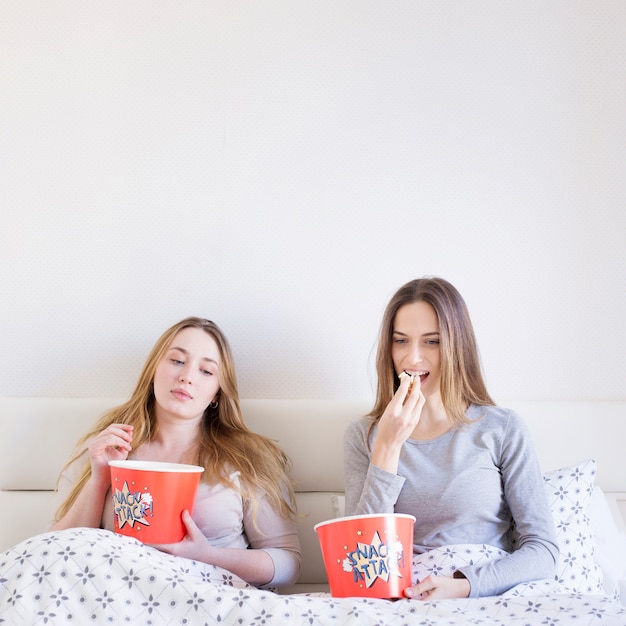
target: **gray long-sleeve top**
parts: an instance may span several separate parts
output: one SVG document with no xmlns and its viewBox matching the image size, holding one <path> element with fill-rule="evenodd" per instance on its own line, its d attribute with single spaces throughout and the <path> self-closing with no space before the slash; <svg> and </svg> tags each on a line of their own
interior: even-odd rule
<svg viewBox="0 0 626 626">
<path fill-rule="evenodd" d="M 440 437 L 428 441 L 407 440 L 402 448 L 397 475 L 390 473 L 370 463 L 371 452 L 366 440 L 370 418 L 361 418 L 350 422 L 344 437 L 346 515 L 396 512 L 414 515 L 416 519 L 414 530 L 414 552 L 418 554 L 437 547 L 455 544 L 489 544 L 511 553 L 504 558 L 476 567 L 467 566 L 459 569 L 471 584 L 470 597 L 497 595 L 521 582 L 554 577 L 558 557 L 556 532 L 539 464 L 526 426 L 515 412 L 500 407 L 471 405 L 466 415 L 473 421 L 470 425 L 455 427 Z M 513 550 L 510 525 L 514 519 L 519 536 L 518 548 Z M 377 433 L 377 424 L 370 435 L 370 448 Z"/>
</svg>

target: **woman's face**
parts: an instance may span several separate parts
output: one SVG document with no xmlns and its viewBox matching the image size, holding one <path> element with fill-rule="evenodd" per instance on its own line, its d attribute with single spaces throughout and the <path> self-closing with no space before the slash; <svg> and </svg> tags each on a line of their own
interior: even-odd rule
<svg viewBox="0 0 626 626">
<path fill-rule="evenodd" d="M 219 390 L 219 375 L 221 359 L 217 344 L 213 338 L 203 330 L 195 327 L 187 327 L 177 333 L 163 357 L 157 365 L 154 378 L 154 390 L 158 414 L 190 419 L 201 418 L 206 408 L 215 398 Z"/>
<path fill-rule="evenodd" d="M 430 304 L 420 301 L 402 306 L 396 314 L 393 327 L 391 355 L 396 374 L 399 375 L 403 371 L 419 377 L 422 391 L 426 397 L 440 393 L 441 362 L 440 351 L 440 337 L 438 321 L 435 310 Z"/>
</svg>

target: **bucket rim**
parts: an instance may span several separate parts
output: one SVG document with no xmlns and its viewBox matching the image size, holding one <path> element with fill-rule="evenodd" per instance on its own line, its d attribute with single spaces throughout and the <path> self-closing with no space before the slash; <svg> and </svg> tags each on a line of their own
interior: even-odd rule
<svg viewBox="0 0 626 626">
<path fill-rule="evenodd" d="M 323 526 L 335 523 L 359 519 L 386 518 L 399 518 L 410 519 L 415 523 L 417 519 L 413 515 L 401 513 L 382 513 L 378 514 L 369 514 L 346 516 L 326 520 L 315 524 L 314 531 Z"/>
<path fill-rule="evenodd" d="M 131 469 L 133 470 L 172 473 L 200 473 L 204 472 L 204 467 L 195 465 L 155 461 L 148 461 L 128 459 L 126 460 L 112 460 L 108 462 L 109 466 L 124 469 Z"/>
</svg>

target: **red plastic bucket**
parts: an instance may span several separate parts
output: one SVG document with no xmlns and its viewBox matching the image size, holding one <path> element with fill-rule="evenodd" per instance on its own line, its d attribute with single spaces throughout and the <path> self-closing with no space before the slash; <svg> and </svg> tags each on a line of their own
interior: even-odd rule
<svg viewBox="0 0 626 626">
<path fill-rule="evenodd" d="M 174 543 L 183 539 L 186 532 L 181 513 L 186 509 L 192 512 L 198 485 L 204 468 L 200 466 L 181 464 L 129 460 L 125 461 L 110 461 L 115 532 L 138 539 L 145 543 Z"/>
<path fill-rule="evenodd" d="M 413 542 L 413 529 L 416 517 L 403 514 L 382 514 L 344 517 L 318 523 L 314 528 L 318 535 L 332 597 L 351 597 L 398 598 L 403 597 L 403 590 L 411 586 L 411 577 Z"/>
</svg>

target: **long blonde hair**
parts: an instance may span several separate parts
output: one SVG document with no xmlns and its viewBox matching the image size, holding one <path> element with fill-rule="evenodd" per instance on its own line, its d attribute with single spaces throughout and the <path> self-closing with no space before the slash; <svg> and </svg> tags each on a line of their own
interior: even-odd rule
<svg viewBox="0 0 626 626">
<path fill-rule="evenodd" d="M 155 399 L 153 382 L 156 369 L 178 332 L 189 327 L 201 328 L 214 339 L 219 349 L 221 361 L 219 371 L 220 389 L 216 397 L 217 408 L 213 402 L 205 410 L 200 429 L 198 450 L 196 463 L 206 468 L 201 479 L 208 483 L 218 482 L 238 490 L 244 498 L 249 500 L 253 516 L 257 509 L 259 494 L 266 494 L 276 510 L 284 517 L 293 520 L 297 516 L 292 482 L 289 476 L 291 465 L 290 460 L 274 441 L 250 430 L 244 420 L 240 406 L 232 352 L 224 334 L 214 322 L 198 317 L 188 317 L 165 331 L 158 340 L 147 358 L 134 390 L 128 401 L 104 414 L 90 431 L 79 440 L 76 453 L 64 467 L 67 467 L 85 452 L 90 439 L 113 423 L 133 425 L 133 449 L 152 440 L 156 432 Z M 55 520 L 61 519 L 69 510 L 91 475 L 91 467 L 88 460 L 79 479 L 66 499 L 57 510 Z M 237 488 L 228 475 L 234 471 L 240 471 L 241 488 Z"/>
<path fill-rule="evenodd" d="M 437 315 L 440 337 L 441 372 L 440 391 L 443 405 L 448 415 L 454 423 L 459 425 L 467 423 L 466 411 L 470 404 L 485 406 L 495 404 L 488 393 L 483 379 L 477 345 L 473 328 L 465 301 L 455 287 L 443 279 L 435 277 L 426 277 L 408 282 L 395 293 L 388 304 L 384 313 L 379 336 L 376 361 L 377 381 L 377 393 L 374 406 L 369 415 L 373 418 L 373 424 L 379 420 L 399 385 L 399 379 L 395 371 L 391 355 L 392 339 L 397 312 L 402 306 L 418 302 L 425 302 L 431 305 Z"/>
</svg>

